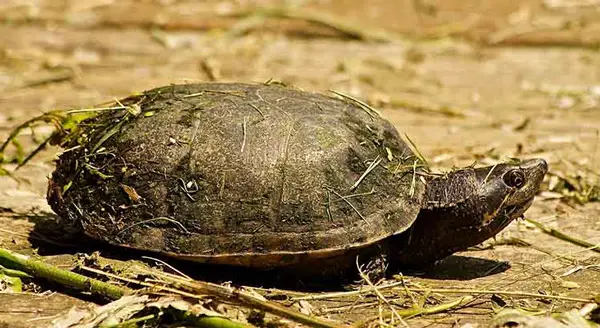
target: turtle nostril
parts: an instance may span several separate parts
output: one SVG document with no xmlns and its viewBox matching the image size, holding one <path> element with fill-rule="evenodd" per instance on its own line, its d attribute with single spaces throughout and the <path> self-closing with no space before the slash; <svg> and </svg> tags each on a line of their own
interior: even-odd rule
<svg viewBox="0 0 600 328">
<path fill-rule="evenodd" d="M 543 159 L 538 159 L 539 163 L 539 165 L 542 169 L 544 173 L 548 172 L 548 166 L 547 162 Z"/>
<path fill-rule="evenodd" d="M 526 169 L 531 169 L 538 172 L 542 173 L 542 176 L 546 174 L 548 171 L 548 166 L 547 161 L 541 158 L 537 158 L 535 159 L 528 160 L 521 164 L 521 168 Z"/>
</svg>

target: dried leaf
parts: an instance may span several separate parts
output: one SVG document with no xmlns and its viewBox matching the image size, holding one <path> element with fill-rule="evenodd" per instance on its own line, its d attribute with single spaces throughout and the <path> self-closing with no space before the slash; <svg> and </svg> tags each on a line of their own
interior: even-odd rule
<svg viewBox="0 0 600 328">
<path fill-rule="evenodd" d="M 134 203 L 138 203 L 140 202 L 142 198 L 133 187 L 124 184 L 120 184 L 120 186 L 123 190 L 128 196 L 130 200 Z"/>
</svg>

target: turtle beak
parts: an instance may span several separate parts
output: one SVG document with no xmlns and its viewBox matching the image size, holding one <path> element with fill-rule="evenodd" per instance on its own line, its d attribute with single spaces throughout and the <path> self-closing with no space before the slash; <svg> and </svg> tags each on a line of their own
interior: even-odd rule
<svg viewBox="0 0 600 328">
<path fill-rule="evenodd" d="M 523 191 L 530 195 L 531 198 L 538 192 L 544 178 L 548 171 L 548 166 L 547 162 L 543 159 L 532 159 L 521 162 L 519 166 L 525 173 L 528 182 L 526 187 Z"/>
<path fill-rule="evenodd" d="M 529 176 L 534 178 L 535 184 L 539 185 L 543 179 L 543 178 L 548 171 L 548 164 L 544 159 L 538 158 L 536 159 L 532 159 L 524 161 L 519 164 L 520 168 L 524 170 Z"/>
</svg>

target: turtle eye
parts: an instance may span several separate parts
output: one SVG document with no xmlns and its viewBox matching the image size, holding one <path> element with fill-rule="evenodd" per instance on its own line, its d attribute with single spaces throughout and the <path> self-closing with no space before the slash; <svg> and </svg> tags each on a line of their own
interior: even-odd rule
<svg viewBox="0 0 600 328">
<path fill-rule="evenodd" d="M 515 169 L 508 171 L 503 177 L 504 181 L 508 186 L 518 188 L 522 188 L 525 183 L 525 177 L 524 173 L 520 170 L 516 169 Z"/>
</svg>

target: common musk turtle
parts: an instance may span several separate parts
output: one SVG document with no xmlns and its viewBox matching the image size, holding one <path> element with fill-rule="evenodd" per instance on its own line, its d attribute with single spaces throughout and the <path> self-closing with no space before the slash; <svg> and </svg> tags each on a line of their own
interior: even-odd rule
<svg viewBox="0 0 600 328">
<path fill-rule="evenodd" d="M 360 101 L 326 96 L 276 84 L 205 83 L 167 86 L 147 91 L 120 101 L 125 109 L 104 112 L 83 122 L 62 146 L 68 149 L 60 156 L 51 178 L 48 199 L 54 211 L 65 221 L 76 224 L 86 235 L 111 244 L 146 250 L 204 263 L 260 268 L 302 267 L 317 271 L 329 266 L 341 271 L 354 268 L 356 257 L 366 260 L 379 253 L 398 266 L 422 266 L 477 244 L 495 235 L 529 207 L 547 171 L 547 164 L 541 158 L 480 168 L 467 167 L 444 174 L 430 174 L 427 165 L 390 123 Z"/>
</svg>

